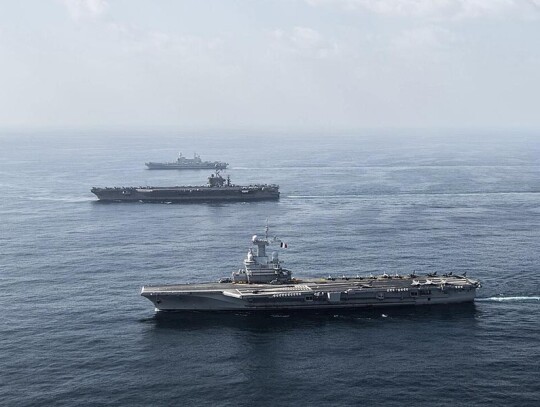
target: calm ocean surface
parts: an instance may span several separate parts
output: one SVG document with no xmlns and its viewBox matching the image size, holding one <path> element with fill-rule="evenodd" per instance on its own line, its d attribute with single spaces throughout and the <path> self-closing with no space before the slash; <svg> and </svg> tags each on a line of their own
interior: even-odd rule
<svg viewBox="0 0 540 407">
<path fill-rule="evenodd" d="M 241 133 L 145 134 L 72 133 L 0 134 L 0 310 L 0 404 L 9 406 L 184 405 L 322 405 L 449 406 L 464 405 L 537 406 L 540 398 L 540 134 L 403 132 L 390 135 L 382 133 L 324 137 L 319 135 L 290 136 Z M 239 268 L 254 233 L 263 233 L 267 217 L 272 231 L 290 245 L 280 256 L 297 277 L 371 273 L 464 272 L 483 281 L 476 304 L 449 307 L 390 309 L 349 313 L 292 315 L 200 315 L 156 317 L 151 303 L 138 295 L 142 284 L 213 281 Z M 205 184 L 209 171 L 147 171 L 144 161 L 173 161 L 180 150 L 187 156 L 198 151 L 203 159 L 228 161 L 233 183 L 278 183 L 282 194 L 279 202 L 205 204 L 102 204 L 89 192 L 92 186 Z"/>
</svg>

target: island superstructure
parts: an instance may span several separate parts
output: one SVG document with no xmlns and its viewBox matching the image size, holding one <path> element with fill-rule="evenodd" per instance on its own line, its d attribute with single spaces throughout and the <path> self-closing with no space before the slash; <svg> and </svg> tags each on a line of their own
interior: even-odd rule
<svg viewBox="0 0 540 407">
<path fill-rule="evenodd" d="M 291 271 L 283 268 L 277 250 L 268 255 L 266 247 L 277 243 L 281 246 L 287 246 L 280 239 L 274 238 L 270 239 L 266 233 L 264 239 L 256 235 L 252 238 L 253 246 L 249 249 L 242 268 L 216 283 L 161 285 L 142 286 L 141 294 L 153 303 L 156 311 L 261 311 L 335 309 L 444 304 L 472 302 L 480 285 L 479 281 L 468 278 L 465 273 L 461 275 L 446 273 L 438 276 L 436 272 L 425 275 L 408 274 L 404 275 L 383 273 L 377 276 L 334 277 L 299 279 L 293 278 Z"/>
<path fill-rule="evenodd" d="M 191 202 L 236 201 L 276 200 L 280 197 L 279 186 L 275 184 L 259 184 L 243 186 L 232 184 L 229 175 L 226 179 L 220 175 L 219 170 L 208 178 L 208 184 L 199 186 L 184 186 L 162 187 L 141 186 L 137 187 L 110 187 L 102 188 L 94 187 L 90 190 L 98 197 L 100 201 L 117 202 L 155 202 L 168 203 Z"/>
<path fill-rule="evenodd" d="M 190 159 L 183 156 L 180 152 L 177 160 L 173 162 L 148 162 L 144 164 L 149 168 L 147 169 L 156 170 L 166 170 L 164 169 L 174 170 L 191 169 L 189 170 L 198 169 L 215 169 L 219 170 L 226 169 L 229 163 L 217 161 L 203 161 L 197 153 L 194 153 L 194 157 Z"/>
</svg>

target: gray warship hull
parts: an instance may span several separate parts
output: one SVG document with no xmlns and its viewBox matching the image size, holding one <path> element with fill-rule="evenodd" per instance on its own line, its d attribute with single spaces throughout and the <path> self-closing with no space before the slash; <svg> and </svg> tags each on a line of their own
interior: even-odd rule
<svg viewBox="0 0 540 407">
<path fill-rule="evenodd" d="M 144 202 L 167 203 L 223 201 L 246 201 L 269 200 L 278 200 L 280 195 L 278 185 L 256 185 L 254 186 L 231 186 L 211 187 L 207 186 L 187 187 L 127 187 L 105 188 L 92 188 L 91 191 L 98 197 L 100 201 L 111 202 Z"/>
<path fill-rule="evenodd" d="M 165 163 L 153 162 L 144 163 L 149 170 L 194 170 L 211 169 L 209 170 L 218 169 L 226 169 L 228 165 L 227 163 L 216 162 L 214 163 L 209 162 L 198 164 L 180 164 L 175 162 Z"/>
<path fill-rule="evenodd" d="M 156 311 L 282 311 L 305 310 L 350 309 L 465 303 L 474 301 L 479 282 L 460 276 L 436 278 L 384 277 L 343 279 L 337 280 L 313 279 L 277 285 L 269 284 L 217 283 L 146 286 L 142 288 L 141 295 L 153 302 Z"/>
<path fill-rule="evenodd" d="M 187 158 L 182 155 L 182 153 L 179 153 L 179 156 L 176 161 L 172 162 L 149 162 L 145 163 L 148 169 L 155 170 L 186 170 L 209 169 L 219 170 L 226 169 L 229 164 L 224 162 L 218 161 L 202 161 L 199 155 L 195 153 L 193 158 Z"/>
<path fill-rule="evenodd" d="M 267 246 L 277 243 L 283 248 L 288 248 L 288 244 L 275 237 L 269 239 L 267 225 L 264 238 L 254 235 L 242 268 L 216 283 L 166 285 L 142 287 L 141 294 L 152 302 L 157 311 L 284 311 L 307 310 L 356 309 L 366 308 L 465 303 L 474 301 L 476 290 L 480 285 L 478 281 L 450 273 L 437 277 L 436 273 L 419 276 L 413 273 L 406 276 L 385 274 L 377 276 L 362 277 L 358 275 L 354 278 L 298 279 L 292 277 L 292 272 L 282 267 L 278 252 L 274 250 L 269 257 L 266 251 Z"/>
</svg>

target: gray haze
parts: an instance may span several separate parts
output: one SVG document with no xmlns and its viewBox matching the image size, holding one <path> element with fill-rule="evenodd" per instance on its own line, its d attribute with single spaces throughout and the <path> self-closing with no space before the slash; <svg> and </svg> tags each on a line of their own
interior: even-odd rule
<svg viewBox="0 0 540 407">
<path fill-rule="evenodd" d="M 276 128 L 445 127 L 540 127 L 540 0 L 204 0 L 25 0 L 0 3 L 0 127 L 68 127 L 169 126 L 184 128 Z"/>
</svg>

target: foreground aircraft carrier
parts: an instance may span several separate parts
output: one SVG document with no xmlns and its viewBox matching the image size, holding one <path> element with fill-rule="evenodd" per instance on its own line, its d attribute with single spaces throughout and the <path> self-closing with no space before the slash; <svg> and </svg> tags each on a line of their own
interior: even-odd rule
<svg viewBox="0 0 540 407">
<path fill-rule="evenodd" d="M 156 311 L 260 311 L 336 309 L 443 304 L 472 302 L 480 285 L 479 281 L 460 275 L 449 273 L 438 276 L 436 272 L 425 275 L 408 274 L 404 276 L 383 274 L 378 276 L 361 277 L 321 278 L 299 279 L 293 278 L 291 271 L 282 268 L 277 252 L 273 252 L 269 257 L 266 251 L 267 246 L 278 242 L 282 247 L 287 245 L 277 238 L 269 239 L 267 233 L 263 239 L 256 235 L 252 239 L 253 247 L 249 249 L 242 268 L 216 283 L 161 285 L 142 286 L 141 295 L 149 299 L 153 304 Z"/>
</svg>

